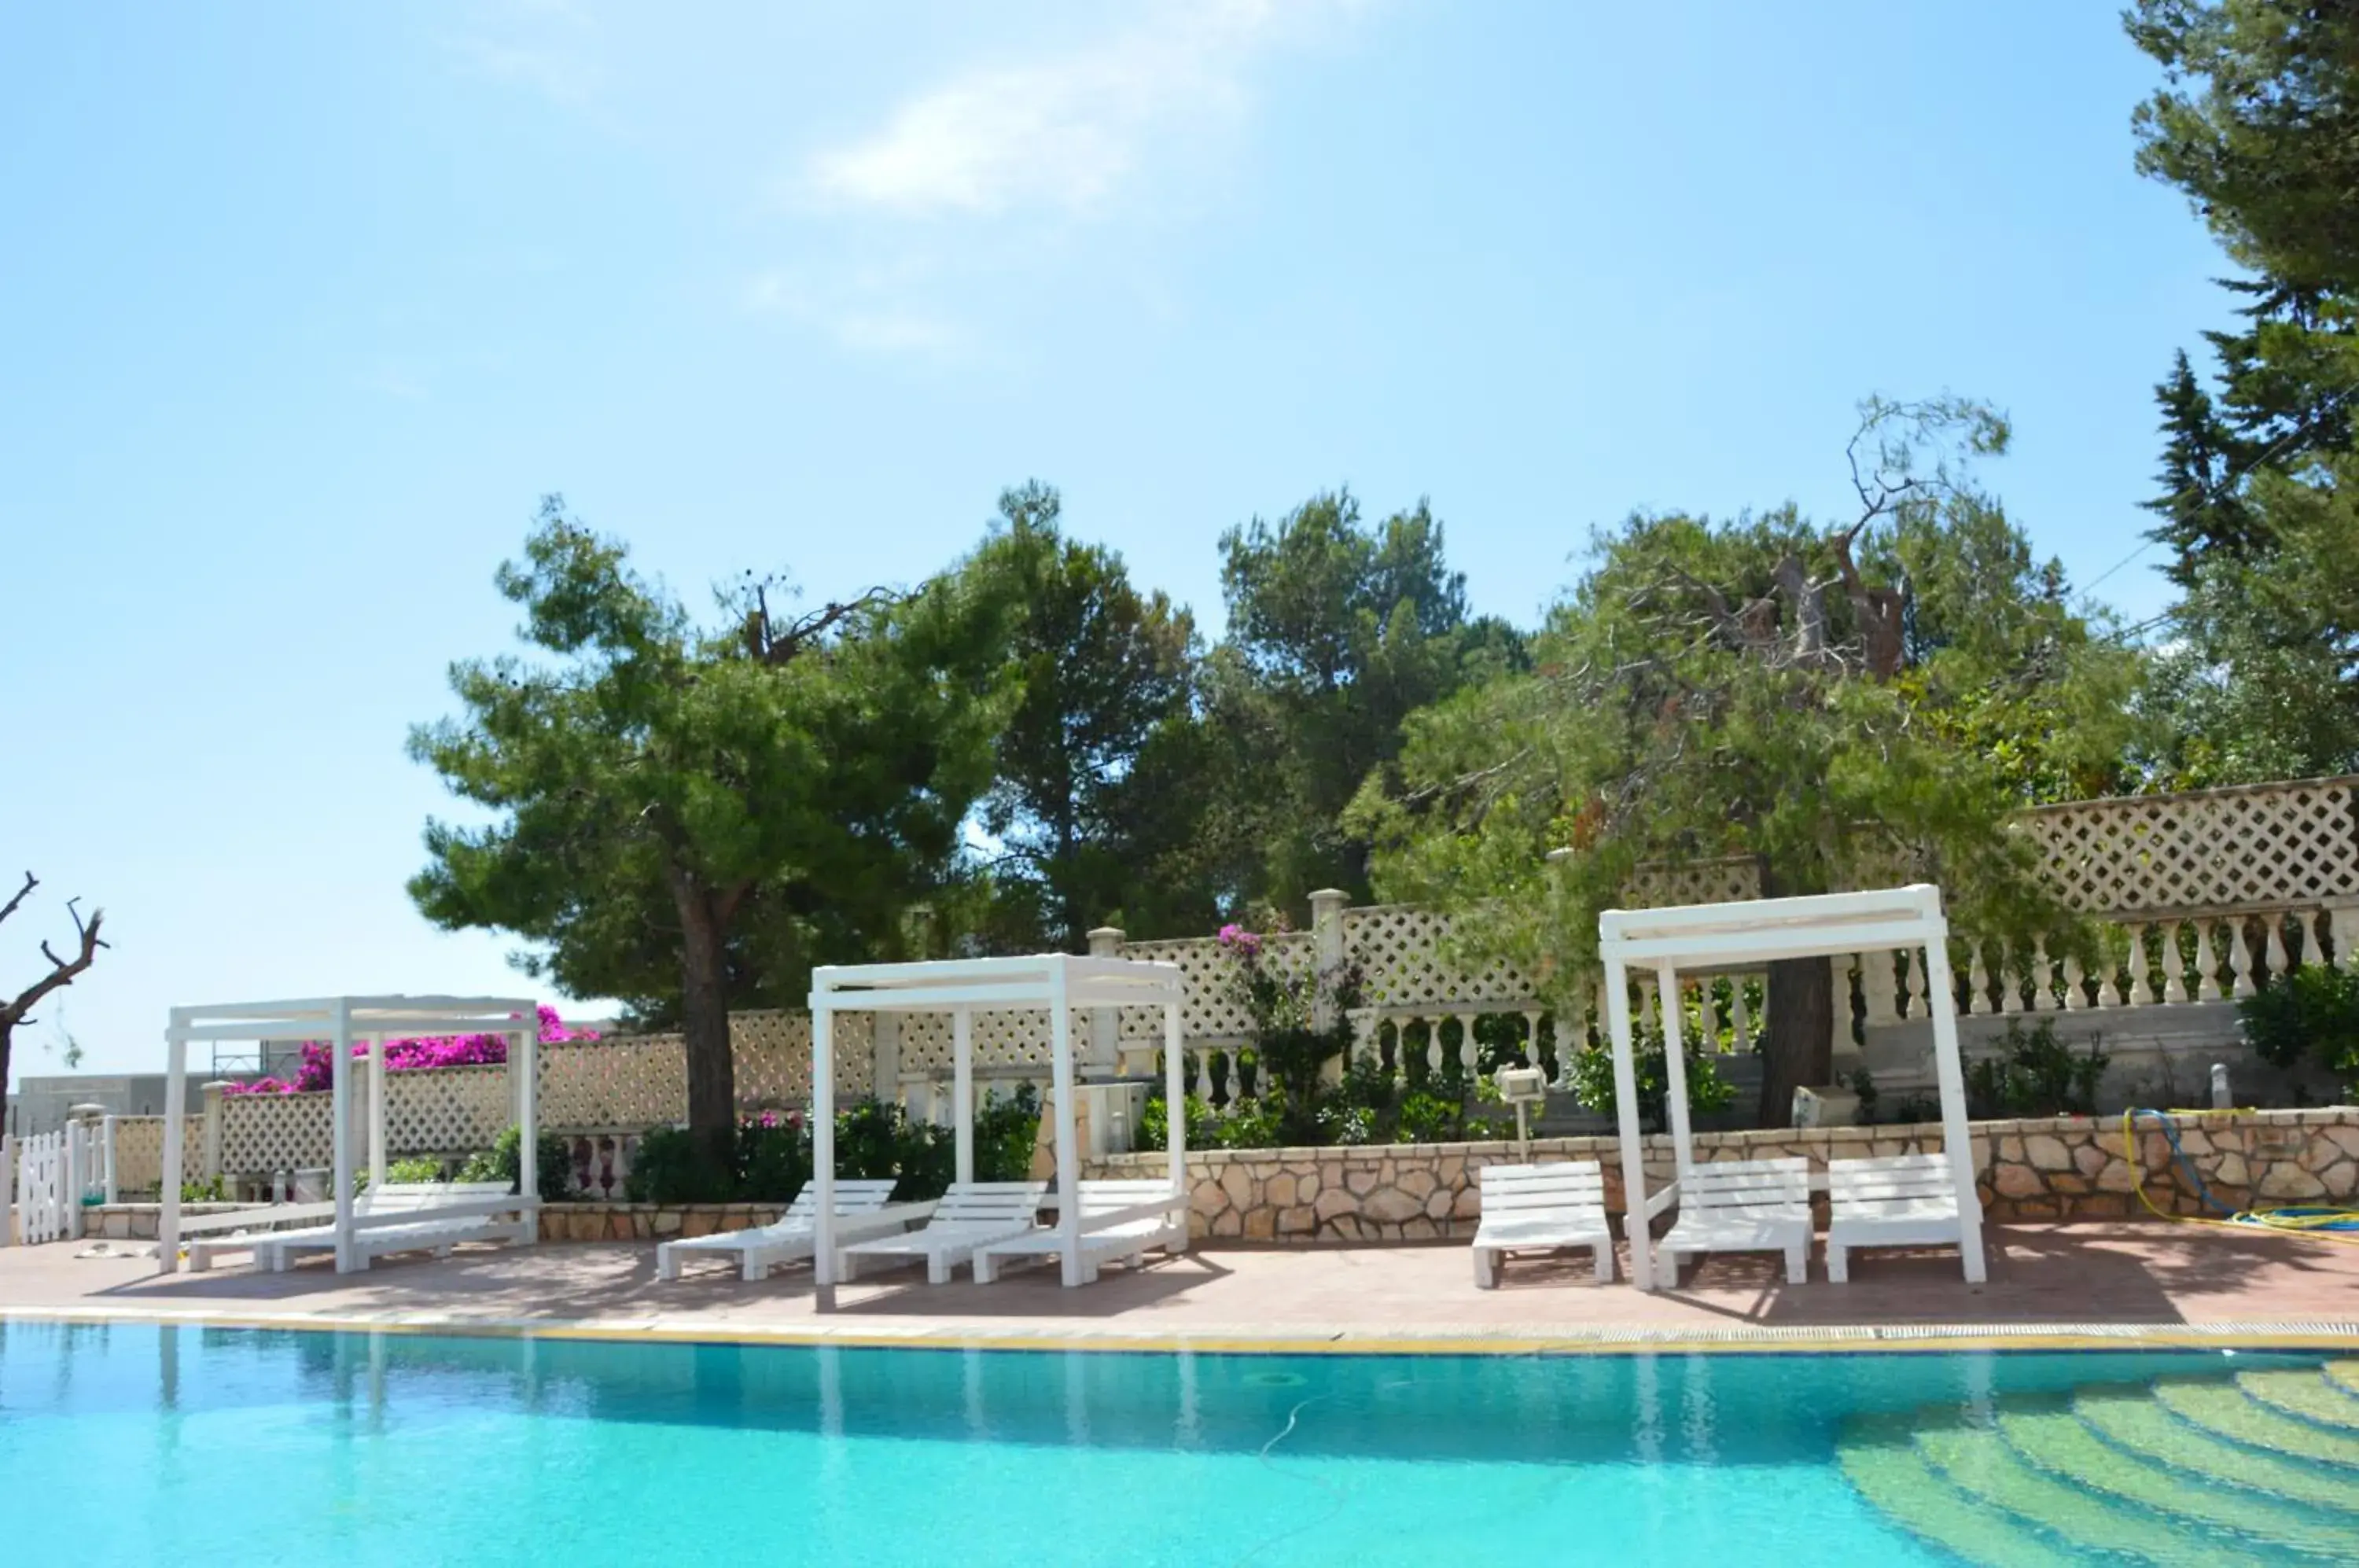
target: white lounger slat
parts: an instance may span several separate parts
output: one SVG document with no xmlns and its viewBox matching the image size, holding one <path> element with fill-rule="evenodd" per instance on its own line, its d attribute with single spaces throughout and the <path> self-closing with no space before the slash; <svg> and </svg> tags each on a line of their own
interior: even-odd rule
<svg viewBox="0 0 2359 1568">
<path fill-rule="evenodd" d="M 513 1199 L 506 1212 L 532 1208 L 504 1182 L 416 1182 L 386 1184 L 365 1190 L 354 1199 L 355 1241 L 364 1267 L 370 1258 L 398 1250 L 434 1250 L 444 1255 L 460 1240 L 505 1239 L 520 1234 L 524 1223 L 481 1211 L 499 1200 Z M 191 1272 L 205 1272 L 223 1253 L 248 1252 L 255 1266 L 283 1272 L 297 1252 L 335 1250 L 336 1229 L 332 1222 L 294 1228 L 197 1237 L 185 1247 Z M 392 1245 L 393 1239 L 416 1236 L 429 1224 L 454 1232 L 447 1243 L 438 1236 L 408 1247 Z M 436 1222 L 436 1212 L 459 1204 L 468 1205 L 469 1213 Z M 267 1225 L 274 1212 L 268 1206 L 255 1211 L 254 1222 Z"/>
<path fill-rule="evenodd" d="M 1604 1207 L 1604 1190 L 1601 1165 L 1594 1161 L 1571 1161 L 1537 1165 L 1493 1165 L 1480 1168 L 1482 1216 L 1472 1247 L 1475 1284 L 1487 1290 L 1495 1284 L 1497 1268 L 1508 1253 L 1587 1247 L 1592 1250 L 1596 1275 L 1601 1282 L 1611 1282 L 1614 1276 L 1614 1243 Z"/>
<path fill-rule="evenodd" d="M 1678 1182 L 1679 1214 L 1671 1230 L 1656 1245 L 1667 1281 L 1675 1285 L 1681 1258 L 1706 1252 L 1777 1251 L 1784 1254 L 1788 1282 L 1802 1283 L 1807 1278 L 1807 1261 L 1812 1234 L 1809 1160 L 1799 1158 L 1712 1162 L 1693 1166 Z"/>
<path fill-rule="evenodd" d="M 1078 1185 L 1083 1231 L 1078 1243 L 1083 1265 L 1080 1283 L 1093 1282 L 1103 1264 L 1159 1248 L 1170 1254 L 1185 1249 L 1187 1199 L 1174 1194 L 1169 1181 L 1153 1179 L 1082 1181 Z M 1063 1241 L 1056 1229 L 1037 1227 L 1018 1236 L 974 1248 L 972 1257 L 974 1277 L 979 1283 L 994 1283 L 1004 1263 L 1014 1259 L 1061 1258 Z"/>
<path fill-rule="evenodd" d="M 1958 1194 L 1946 1155 L 1909 1155 L 1875 1159 L 1832 1160 L 1829 1165 L 1830 1221 L 1827 1237 L 1827 1270 L 1831 1282 L 1847 1283 L 1849 1251 L 1861 1247 L 1961 1246 L 1962 1228 Z"/>
<path fill-rule="evenodd" d="M 838 1247 L 839 1279 L 853 1280 L 859 1259 L 884 1259 L 898 1264 L 924 1260 L 929 1283 L 946 1283 L 957 1266 L 969 1260 L 976 1247 L 1019 1237 L 1038 1227 L 1038 1209 L 1049 1188 L 1043 1182 L 951 1183 L 923 1228 Z"/>
<path fill-rule="evenodd" d="M 781 1217 L 769 1225 L 660 1243 L 657 1249 L 658 1278 L 676 1281 L 687 1255 L 703 1253 L 734 1256 L 739 1260 L 741 1277 L 750 1283 L 765 1279 L 772 1267 L 810 1257 L 816 1247 L 817 1183 L 807 1181 Z M 929 1204 L 888 1205 L 897 1178 L 839 1180 L 835 1184 L 836 1233 L 841 1239 L 855 1240 L 896 1231 L 932 1212 Z"/>
</svg>

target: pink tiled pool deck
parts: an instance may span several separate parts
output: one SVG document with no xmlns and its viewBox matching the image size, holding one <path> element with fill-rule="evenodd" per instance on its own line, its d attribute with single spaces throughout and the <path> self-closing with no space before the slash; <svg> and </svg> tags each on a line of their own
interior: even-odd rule
<svg viewBox="0 0 2359 1568">
<path fill-rule="evenodd" d="M 1312 1349 L 1511 1349 L 1685 1344 L 1700 1349 L 1779 1345 L 2024 1343 L 2127 1340 L 2359 1345 L 2359 1246 L 2217 1227 L 2126 1223 L 1992 1226 L 1989 1281 L 1964 1283 L 1953 1253 L 1863 1254 L 1847 1286 L 1828 1283 L 1817 1258 L 1808 1284 L 1788 1285 L 1775 1258 L 1718 1257 L 1689 1270 L 1679 1289 L 1651 1295 L 1593 1280 L 1585 1258 L 1510 1263 L 1497 1290 L 1476 1290 L 1463 1245 L 1262 1248 L 1203 1247 L 1183 1257 L 1107 1269 L 1097 1285 L 1066 1291 L 1051 1269 L 1017 1270 L 994 1285 L 927 1286 L 918 1270 L 820 1291 L 803 1267 L 750 1285 L 717 1260 L 700 1263 L 679 1282 L 658 1282 L 652 1245 L 569 1244 L 464 1249 L 449 1259 L 394 1258 L 342 1279 L 321 1262 L 274 1276 L 240 1268 L 162 1277 L 132 1242 L 105 1244 L 114 1256 L 80 1256 L 98 1244 L 67 1243 L 0 1250 L 0 1317 L 112 1319 L 747 1340 Z"/>
</svg>

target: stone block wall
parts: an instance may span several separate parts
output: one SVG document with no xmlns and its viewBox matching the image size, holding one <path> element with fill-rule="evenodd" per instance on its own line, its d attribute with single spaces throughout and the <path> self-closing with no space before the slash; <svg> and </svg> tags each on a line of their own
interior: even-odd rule
<svg viewBox="0 0 2359 1568">
<path fill-rule="evenodd" d="M 1522 1159 L 1512 1143 L 1190 1152 L 1191 1235 L 1204 1238 L 1292 1243 L 1429 1240 L 1472 1236 L 1479 1217 L 1479 1169 Z M 2359 1187 L 2359 1107 L 2228 1113 L 2179 1119 L 2181 1148 L 2204 1185 L 2230 1206 L 2352 1203 Z M 1994 1220 L 2126 1218 L 2147 1213 L 2136 1198 L 2119 1118 L 2066 1118 L 1976 1123 L 1972 1144 L 1985 1212 Z M 1827 1160 L 1940 1151 L 1942 1137 L 1938 1123 L 1908 1127 L 1770 1129 L 1698 1135 L 1696 1153 L 1702 1160 L 1804 1156 L 1821 1167 Z M 2190 1215 L 2207 1212 L 2196 1186 L 2152 1121 L 2141 1121 L 2134 1150 L 2146 1192 L 2164 1210 Z M 1618 1140 L 1600 1137 L 1533 1139 L 1529 1160 L 1598 1160 L 1604 1167 L 1609 1208 L 1623 1208 Z M 1163 1154 L 1114 1156 L 1086 1168 L 1086 1176 L 1157 1177 L 1168 1168 Z M 1670 1138 L 1660 1134 L 1644 1140 L 1649 1191 L 1669 1181 L 1675 1164 Z"/>
</svg>

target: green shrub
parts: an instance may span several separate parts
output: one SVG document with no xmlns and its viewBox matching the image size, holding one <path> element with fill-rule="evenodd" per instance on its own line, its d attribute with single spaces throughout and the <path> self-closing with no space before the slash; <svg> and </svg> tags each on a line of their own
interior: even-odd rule
<svg viewBox="0 0 2359 1568">
<path fill-rule="evenodd" d="M 1279 1097 L 1274 1094 L 1241 1101 L 1213 1124 L 1212 1145 L 1223 1149 L 1279 1148 L 1288 1142 L 1285 1107 Z"/>
<path fill-rule="evenodd" d="M 1038 1136 L 1039 1103 L 1037 1092 L 1031 1083 L 1023 1083 L 1005 1101 L 994 1091 L 975 1116 L 975 1180 L 985 1181 L 1024 1181 L 1028 1177 Z"/>
<path fill-rule="evenodd" d="M 513 1192 L 519 1189 L 521 1178 L 521 1128 L 512 1124 L 499 1134 L 491 1150 L 474 1152 L 462 1164 L 452 1180 L 459 1182 L 473 1183 L 505 1181 Z M 572 1153 L 569 1141 L 560 1134 L 544 1133 L 536 1138 L 537 1194 L 544 1203 L 565 1202 L 571 1194 Z"/>
<path fill-rule="evenodd" d="M 2347 1083 L 2359 1076 L 2359 966 L 2336 969 L 2311 963 L 2278 977 L 2238 1004 L 2239 1026 L 2246 1040 L 2263 1060 L 2281 1069 L 2294 1069 L 2307 1061 L 2317 1062 Z"/>
<path fill-rule="evenodd" d="M 680 1203 L 729 1202 L 734 1197 L 735 1172 L 714 1167 L 685 1127 L 657 1127 L 642 1133 L 625 1181 L 625 1197 L 633 1203 Z"/>
<path fill-rule="evenodd" d="M 2097 1048 L 2093 1035 L 2087 1054 L 2076 1056 L 2058 1037 L 2053 1020 L 2043 1019 L 2027 1030 L 2017 1019 L 2009 1019 L 2000 1043 L 2001 1054 L 1971 1062 L 1964 1075 L 1969 1114 L 1976 1119 L 2095 1114 L 2096 1090 L 2111 1058 Z"/>
<path fill-rule="evenodd" d="M 201 1182 L 182 1182 L 179 1200 L 183 1203 L 215 1203 L 226 1202 L 228 1198 L 225 1176 L 218 1173 Z M 0 1217 L 0 1223 L 5 1223 L 5 1217 Z"/>
<path fill-rule="evenodd" d="M 1416 1089 L 1404 1096 L 1398 1108 L 1393 1140 L 1397 1143 L 1425 1143 L 1454 1141 L 1463 1126 L 1464 1109 L 1463 1101 Z"/>
<path fill-rule="evenodd" d="M 1142 1151 L 1160 1151 L 1169 1149 L 1169 1107 L 1161 1093 L 1151 1093 L 1146 1100 L 1134 1138 L 1134 1149 Z M 1218 1118 L 1211 1105 L 1191 1094 L 1185 1099 L 1185 1127 L 1187 1147 L 1192 1149 L 1213 1148 Z"/>
<path fill-rule="evenodd" d="M 1659 1030 L 1634 1030 L 1634 1068 L 1642 1130 L 1663 1131 L 1668 1125 L 1667 1046 Z M 1596 1046 L 1576 1051 L 1571 1062 L 1575 1100 L 1592 1112 L 1611 1117 L 1619 1114 L 1610 1046 Z M 1715 1053 L 1701 1052 L 1690 1043 L 1683 1052 L 1688 1104 L 1690 1114 L 1716 1114 L 1734 1102 L 1736 1088 L 1721 1074 Z"/>
</svg>

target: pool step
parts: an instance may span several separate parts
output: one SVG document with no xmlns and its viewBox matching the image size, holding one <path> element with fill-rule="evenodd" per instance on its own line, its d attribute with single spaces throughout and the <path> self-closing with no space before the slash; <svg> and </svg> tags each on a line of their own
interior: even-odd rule
<svg viewBox="0 0 2359 1568">
<path fill-rule="evenodd" d="M 2166 1380 L 2155 1386 L 2155 1399 L 2174 1414 L 2221 1437 L 2268 1452 L 2332 1465 L 2359 1465 L 2359 1433 L 2332 1431 L 2264 1403 L 2242 1385 L 2211 1381 Z"/>
<path fill-rule="evenodd" d="M 2004 1566 L 2100 1560 L 2167 1564 L 2260 1560 L 2359 1563 L 2359 1362 L 2329 1367 L 2165 1379 L 2150 1387 L 2094 1387 L 2071 1393 L 2001 1397 L 1974 1417 L 1953 1404 L 1851 1419 L 1838 1441 L 1839 1461 L 1855 1490 L 1897 1526 L 1971 1563 Z"/>
<path fill-rule="evenodd" d="M 1839 1451 L 1840 1465 L 1855 1490 L 1896 1526 L 1972 1563 L 2023 1568 L 2064 1568 L 2075 1560 L 2027 1530 L 1949 1485 L 1914 1444 L 1917 1423 L 1910 1415 L 1860 1417 L 1847 1423 Z"/>
<path fill-rule="evenodd" d="M 2082 1392 L 2071 1402 L 2075 1415 L 2103 1438 L 2125 1454 L 2182 1473 L 2249 1488 L 2283 1499 L 2359 1519 L 2359 1474 L 2332 1471 L 2300 1462 L 2281 1459 L 2214 1435 L 2173 1416 L 2143 1390 L 2104 1389 Z"/>
<path fill-rule="evenodd" d="M 2234 1536 L 2335 1562 L 2359 1562 L 2359 1519 L 2332 1519 L 2315 1509 L 2266 1497 L 2254 1490 L 2229 1490 L 2136 1458 L 2113 1446 L 2064 1401 L 2001 1410 L 1998 1430 L 2020 1456 L 2043 1473 L 2201 1530 L 2232 1532 Z"/>
<path fill-rule="evenodd" d="M 2359 1435 L 2359 1399 L 2320 1373 L 2300 1370 L 2279 1370 L 2242 1374 L 2237 1379 L 2238 1386 L 2251 1398 L 2285 1414 L 2346 1434 Z"/>
<path fill-rule="evenodd" d="M 2049 1475 L 2027 1464 L 1995 1429 L 1954 1423 L 1920 1428 L 1915 1446 L 1944 1478 L 1968 1496 L 2043 1530 L 2082 1553 L 2117 1553 L 2148 1563 L 2196 1562 L 2192 1532 L 2153 1516 L 2114 1506 L 2094 1492 Z"/>
</svg>

